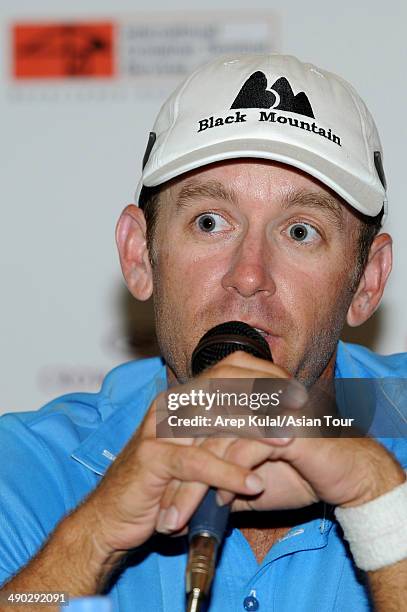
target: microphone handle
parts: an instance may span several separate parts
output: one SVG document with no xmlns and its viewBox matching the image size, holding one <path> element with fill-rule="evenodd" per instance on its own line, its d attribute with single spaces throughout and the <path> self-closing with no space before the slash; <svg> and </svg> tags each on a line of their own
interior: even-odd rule
<svg viewBox="0 0 407 612">
<path fill-rule="evenodd" d="M 189 526 L 189 552 L 186 575 L 186 590 L 188 597 L 187 612 L 199 612 L 204 601 L 209 594 L 214 574 L 218 550 L 223 540 L 231 508 L 228 504 L 221 506 L 217 505 L 216 496 L 217 490 L 211 486 L 190 521 Z"/>
<path fill-rule="evenodd" d="M 187 612 L 198 612 L 210 589 L 215 569 L 215 565 L 218 549 L 224 538 L 230 512 L 230 505 L 219 506 L 216 501 L 216 490 L 211 486 L 189 522 L 189 552 L 186 575 L 186 590 L 188 597 Z M 201 339 L 193 353 L 191 363 L 193 376 L 197 375 L 204 369 L 214 364 L 236 350 L 242 350 L 257 357 L 272 361 L 272 357 L 268 344 L 256 330 L 243 322 L 235 321 L 230 321 L 212 328 Z"/>
<path fill-rule="evenodd" d="M 231 507 L 227 504 L 219 506 L 216 501 L 216 489 L 211 487 L 208 491 L 192 517 L 189 524 L 189 540 L 191 541 L 194 536 L 198 534 L 207 533 L 216 539 L 219 545 L 222 542 L 226 528 Z"/>
</svg>

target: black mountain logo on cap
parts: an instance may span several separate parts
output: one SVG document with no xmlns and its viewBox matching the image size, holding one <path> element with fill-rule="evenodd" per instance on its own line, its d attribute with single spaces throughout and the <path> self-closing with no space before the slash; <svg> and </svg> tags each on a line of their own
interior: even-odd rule
<svg viewBox="0 0 407 612">
<path fill-rule="evenodd" d="M 284 77 L 281 77 L 274 82 L 270 89 L 267 88 L 267 79 L 265 74 L 261 71 L 257 71 L 248 78 L 237 95 L 230 109 L 257 108 L 273 108 L 280 110 L 292 112 L 314 118 L 313 110 L 306 94 L 303 91 L 295 95 L 288 80 Z"/>
</svg>

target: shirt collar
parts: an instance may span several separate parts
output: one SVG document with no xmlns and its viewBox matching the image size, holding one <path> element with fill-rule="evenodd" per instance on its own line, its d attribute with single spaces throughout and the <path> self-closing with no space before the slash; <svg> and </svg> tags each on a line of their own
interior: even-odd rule
<svg viewBox="0 0 407 612">
<path fill-rule="evenodd" d="M 144 360 L 129 362 L 114 369 L 106 376 L 97 400 L 97 408 L 99 412 L 101 423 L 77 448 L 70 456 L 97 474 L 102 476 L 131 437 L 143 419 L 148 408 L 155 397 L 162 391 L 167 388 L 166 366 L 161 358 L 153 358 Z"/>
</svg>

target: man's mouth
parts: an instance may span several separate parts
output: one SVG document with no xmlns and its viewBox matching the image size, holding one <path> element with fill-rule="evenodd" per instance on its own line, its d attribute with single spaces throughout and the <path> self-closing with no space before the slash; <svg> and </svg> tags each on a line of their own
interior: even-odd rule
<svg viewBox="0 0 407 612">
<path fill-rule="evenodd" d="M 263 338 L 265 338 L 269 335 L 265 330 L 255 327 L 253 328 L 261 335 L 262 335 Z"/>
<path fill-rule="evenodd" d="M 253 329 L 257 331 L 261 336 L 269 342 L 271 339 L 276 337 L 276 335 L 272 332 L 270 328 L 264 328 L 260 326 L 258 321 L 253 321 L 245 320 L 238 318 L 234 319 L 233 318 L 229 319 L 232 320 L 239 321 L 248 325 Z M 228 321 L 223 321 L 220 323 L 224 323 Z"/>
<path fill-rule="evenodd" d="M 272 331 L 268 325 L 263 327 L 261 322 L 257 319 L 258 320 L 250 320 L 248 317 L 246 321 L 245 319 L 238 317 L 234 318 L 233 314 L 229 320 L 240 321 L 248 325 L 253 329 L 256 330 L 267 343 L 269 347 L 272 354 L 277 350 L 277 346 L 279 343 L 279 335 L 274 330 Z M 219 324 L 227 322 L 228 321 L 221 321 Z"/>
</svg>

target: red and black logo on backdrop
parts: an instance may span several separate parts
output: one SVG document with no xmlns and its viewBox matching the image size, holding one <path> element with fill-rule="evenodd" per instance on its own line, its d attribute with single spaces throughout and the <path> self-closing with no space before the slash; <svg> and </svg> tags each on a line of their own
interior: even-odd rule
<svg viewBox="0 0 407 612">
<path fill-rule="evenodd" d="M 12 72 L 15 79 L 68 78 L 103 78 L 115 76 L 115 27 L 114 22 L 103 22 L 17 23 L 12 26 Z"/>
</svg>

